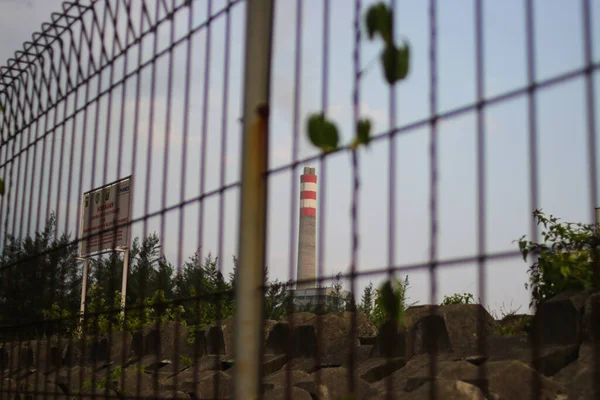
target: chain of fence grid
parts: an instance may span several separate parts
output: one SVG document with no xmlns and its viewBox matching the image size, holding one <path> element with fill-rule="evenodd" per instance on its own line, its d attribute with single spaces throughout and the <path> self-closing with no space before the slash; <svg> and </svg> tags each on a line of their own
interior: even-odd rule
<svg viewBox="0 0 600 400">
<path fill-rule="evenodd" d="M 356 398 L 406 398 L 422 384 L 430 388 L 425 392 L 432 400 L 447 393 L 439 384 L 425 385 L 426 379 L 409 390 L 399 389 L 394 372 L 404 367 L 404 334 L 393 324 L 391 336 L 382 329 L 372 338 L 361 337 L 356 304 L 350 304 L 342 359 L 332 363 L 324 349 L 328 344 L 323 336 L 334 313 L 299 314 L 292 301 L 282 301 L 280 321 L 265 323 L 266 295 L 302 283 L 296 277 L 300 165 L 316 162 L 320 189 L 336 179 L 327 169 L 327 160 L 342 152 L 350 153 L 352 173 L 350 266 L 336 279 L 348 279 L 351 293 L 356 293 L 358 277 L 394 277 L 399 272 L 429 270 L 431 305 L 438 299 L 437 269 L 473 262 L 477 264 L 477 289 L 482 303 L 486 303 L 486 262 L 522 256 L 519 251 L 486 252 L 486 108 L 520 97 L 527 98 L 530 210 L 540 208 L 536 94 L 539 90 L 583 77 L 585 81 L 590 204 L 597 204 L 596 107 L 593 83 L 600 65 L 593 60 L 591 1 L 581 0 L 585 61 L 578 69 L 543 80 L 535 78 L 534 1 L 524 0 L 528 85 L 490 97 L 484 93 L 483 2 L 473 0 L 474 16 L 476 103 L 440 113 L 438 101 L 437 1 L 429 1 L 429 117 L 409 124 L 399 124 L 396 85 L 389 89 L 389 128 L 372 136 L 371 143 L 389 142 L 387 214 L 388 218 L 386 266 L 362 272 L 358 267 L 361 153 L 346 145 L 328 153 L 300 158 L 302 74 L 306 8 L 316 5 L 294 1 L 293 73 L 291 163 L 268 168 L 271 112 L 254 114 L 260 104 L 269 104 L 270 88 L 278 84 L 271 74 L 273 27 L 278 2 L 266 0 L 108 0 L 66 1 L 0 71 L 1 138 L 0 171 L 6 190 L 0 201 L 2 253 L 0 275 L 0 399 L 20 396 L 134 398 L 255 398 L 279 395 L 283 398 L 331 398 L 322 391 L 355 393 Z M 476 112 L 477 255 L 439 260 L 438 123 L 471 112 Z M 398 137 L 423 127 L 429 130 L 429 260 L 420 263 L 398 264 L 396 252 Z M 266 284 L 268 185 L 278 174 L 290 173 L 288 283 Z M 84 231 L 83 193 L 107 187 L 124 177 L 132 177 L 130 209 L 124 221 L 117 210 L 98 230 L 109 238 L 97 252 L 83 255 L 80 249 L 98 234 Z M 365 3 L 357 0 L 347 3 L 353 14 L 352 121 L 359 122 Z M 320 109 L 329 110 L 331 70 L 331 0 L 321 1 L 323 25 Z M 240 253 L 228 280 L 222 263 L 226 250 L 226 202 L 232 192 L 240 214 L 234 225 Z M 380 353 L 380 391 L 374 390 L 359 363 L 364 340 L 394 349 Z M 325 234 L 326 218 L 317 219 L 317 286 L 322 289 L 335 278 L 326 276 L 324 250 L 332 239 Z M 476 355 L 488 355 L 486 310 L 477 308 Z M 429 377 L 440 374 L 439 339 L 426 338 Z M 467 381 L 489 397 L 488 363 L 477 363 L 477 377 Z M 532 367 L 530 399 L 539 399 L 547 388 L 545 378 Z M 232 141 L 241 150 L 240 174 L 229 180 Z M 244 101 L 238 126 L 231 106 L 235 84 Z M 532 334 L 531 361 L 542 358 L 541 338 Z M 592 380 L 600 382 L 599 349 L 595 347 Z M 209 141 L 214 135 L 218 162 L 210 164 Z M 329 200 L 321 189 L 315 208 L 324 211 Z M 214 258 L 205 250 L 212 237 L 218 252 Z M 537 242 L 539 229 L 532 219 L 529 235 Z M 127 246 L 114 252 L 120 234 L 127 239 Z M 439 307 L 430 307 L 430 322 L 439 319 Z M 210 126 L 209 116 L 219 109 L 221 120 Z M 183 260 L 185 248 L 198 249 L 188 261 Z M 217 203 L 214 222 L 206 204 Z M 396 15 L 399 1 L 385 2 Z M 212 86 L 213 73 L 221 74 L 219 85 Z M 268 377 L 277 372 L 283 377 L 277 383 Z M 175 254 L 175 267 L 167 260 L 166 254 Z M 304 370 L 305 379 L 297 379 L 297 369 Z M 213 189 L 209 186 L 211 175 L 217 178 Z M 243 33 L 235 35 L 236 21 Z M 220 102 L 210 101 L 218 91 Z M 186 236 L 196 236 L 192 246 Z M 80 303 L 82 286 L 87 293 Z M 195 189 L 187 190 L 191 178 Z"/>
</svg>

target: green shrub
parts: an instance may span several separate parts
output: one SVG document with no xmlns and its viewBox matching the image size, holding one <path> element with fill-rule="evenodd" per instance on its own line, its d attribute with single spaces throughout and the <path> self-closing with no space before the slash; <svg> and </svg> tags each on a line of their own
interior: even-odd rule
<svg viewBox="0 0 600 400">
<path fill-rule="evenodd" d="M 385 281 L 379 288 L 374 290 L 374 302 L 371 314 L 370 313 L 371 320 L 375 326 L 379 328 L 387 320 L 394 320 L 399 323 L 402 321 L 405 309 L 417 303 L 408 303 L 407 291 L 410 285 L 407 274 L 404 281 L 395 279 Z"/>
<path fill-rule="evenodd" d="M 529 267 L 529 283 L 525 283 L 525 288 L 531 290 L 532 298 L 530 305 L 537 305 L 545 300 L 565 291 L 579 291 L 591 287 L 593 283 L 593 251 L 598 245 L 598 239 L 594 234 L 594 224 L 564 223 L 552 215 L 547 216 L 540 210 L 536 210 L 532 213 L 538 225 L 542 225 L 544 229 L 541 235 L 543 240 L 539 243 L 526 240 L 524 234 L 518 241 L 519 249 L 525 262 L 530 254 L 537 255 L 537 259 Z"/>
<path fill-rule="evenodd" d="M 456 293 L 450 296 L 444 296 L 443 300 L 442 305 L 458 304 L 473 304 L 475 303 L 473 295 L 470 293 Z"/>
<path fill-rule="evenodd" d="M 530 328 L 533 316 L 529 315 L 524 315 L 514 319 L 510 323 L 506 323 L 502 325 L 498 325 L 497 333 L 503 336 L 517 336 L 526 334 Z"/>
<path fill-rule="evenodd" d="M 89 337 L 94 335 L 105 336 L 110 332 L 120 331 L 137 332 L 145 327 L 153 325 L 160 321 L 161 324 L 178 320 L 185 325 L 185 321 L 180 318 L 185 311 L 184 306 L 175 306 L 168 302 L 163 290 L 158 290 L 151 296 L 141 301 L 136 302 L 137 307 L 133 307 L 125 314 L 121 314 L 121 294 L 116 290 L 112 302 L 107 301 L 104 295 L 104 289 L 97 285 L 91 285 L 87 295 L 86 314 L 84 321 L 85 334 Z M 83 331 L 75 329 L 80 319 L 81 313 L 77 314 L 76 318 L 68 318 L 71 314 L 54 303 L 50 309 L 43 310 L 45 318 L 51 320 L 58 318 L 66 318 L 60 322 L 62 332 L 80 337 Z"/>
</svg>

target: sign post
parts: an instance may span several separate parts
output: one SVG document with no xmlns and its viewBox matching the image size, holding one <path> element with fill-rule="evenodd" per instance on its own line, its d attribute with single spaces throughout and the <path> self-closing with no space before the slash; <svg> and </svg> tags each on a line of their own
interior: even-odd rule
<svg viewBox="0 0 600 400">
<path fill-rule="evenodd" d="M 130 219 L 131 219 L 133 177 L 130 176 L 91 190 L 83 194 L 81 210 L 80 231 L 81 239 L 79 245 L 79 259 L 84 260 L 82 282 L 81 305 L 80 309 L 82 319 L 85 309 L 89 268 L 89 257 L 115 251 L 124 252 L 124 257 L 121 296 L 121 311 L 123 315 L 125 305 L 131 235 Z"/>
<path fill-rule="evenodd" d="M 80 325 L 84 324 L 83 323 L 83 317 L 85 310 L 85 303 L 87 291 L 88 271 L 89 262 L 87 257 L 83 259 L 83 264 L 82 285 L 81 294 L 80 317 Z"/>
<path fill-rule="evenodd" d="M 121 302 L 121 315 L 124 315 L 126 300 L 127 278 L 128 278 L 129 256 L 130 252 L 128 247 L 127 249 L 117 251 L 124 251 L 124 258 L 122 276 Z"/>
</svg>

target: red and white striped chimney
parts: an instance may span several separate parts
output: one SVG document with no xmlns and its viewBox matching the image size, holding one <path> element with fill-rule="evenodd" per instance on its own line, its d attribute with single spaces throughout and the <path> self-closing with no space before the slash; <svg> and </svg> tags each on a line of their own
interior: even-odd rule
<svg viewBox="0 0 600 400">
<path fill-rule="evenodd" d="M 301 185 L 300 198 L 300 210 L 299 231 L 298 254 L 297 277 L 298 282 L 296 286 L 297 289 L 312 288 L 316 287 L 316 233 L 317 177 L 315 173 L 315 168 L 305 167 L 304 173 L 300 178 Z"/>
</svg>

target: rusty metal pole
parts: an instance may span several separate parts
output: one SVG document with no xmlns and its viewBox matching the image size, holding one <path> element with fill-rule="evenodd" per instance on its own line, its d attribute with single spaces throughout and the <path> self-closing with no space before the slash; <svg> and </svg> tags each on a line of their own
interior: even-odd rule
<svg viewBox="0 0 600 400">
<path fill-rule="evenodd" d="M 263 292 L 266 239 L 267 186 L 268 154 L 268 125 L 273 5 L 273 0 L 248 0 L 246 4 L 246 38 L 245 59 L 243 132 L 239 244 L 239 267 L 235 290 L 236 306 L 234 332 L 234 341 L 236 368 L 234 379 L 234 399 L 257 399 L 261 397 L 260 382 L 262 368 Z"/>
<path fill-rule="evenodd" d="M 600 207 L 595 207 L 595 223 L 594 232 L 596 237 L 595 238 L 593 253 L 594 260 L 593 267 L 594 268 L 593 273 L 593 281 L 595 289 L 600 289 L 600 249 L 598 248 L 600 240 L 599 223 L 600 225 Z"/>
</svg>

